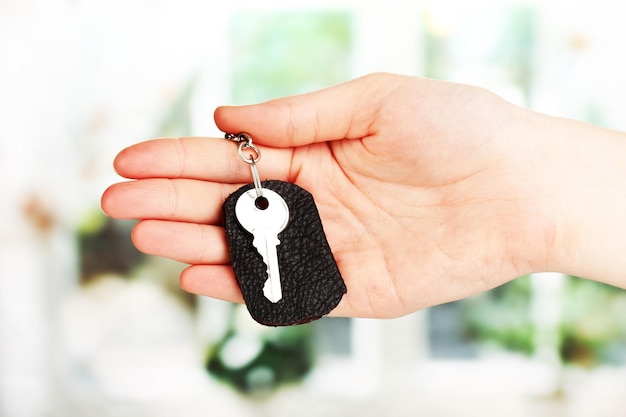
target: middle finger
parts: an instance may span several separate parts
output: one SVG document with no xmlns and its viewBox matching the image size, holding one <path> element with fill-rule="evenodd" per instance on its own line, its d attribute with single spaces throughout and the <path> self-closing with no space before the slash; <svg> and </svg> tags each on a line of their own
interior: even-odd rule
<svg viewBox="0 0 626 417">
<path fill-rule="evenodd" d="M 114 184 L 105 191 L 102 198 L 102 205 L 104 212 L 115 218 L 128 219 L 154 219 L 209 224 L 221 224 L 222 220 L 221 208 L 225 198 L 242 185 L 216 183 L 198 180 L 182 179 L 151 178 Z"/>
</svg>

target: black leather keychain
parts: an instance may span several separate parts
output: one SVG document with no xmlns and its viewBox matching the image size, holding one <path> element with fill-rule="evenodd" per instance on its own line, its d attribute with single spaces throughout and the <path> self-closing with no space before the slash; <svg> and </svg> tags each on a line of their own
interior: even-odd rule
<svg viewBox="0 0 626 417">
<path fill-rule="evenodd" d="M 275 180 L 261 182 L 256 165 L 260 158 L 260 152 L 248 134 L 242 133 L 236 135 L 227 133 L 225 138 L 239 143 L 238 152 L 241 159 L 251 166 L 253 182 L 240 188 L 228 197 L 223 206 L 224 224 L 231 259 L 236 278 L 251 316 L 259 323 L 270 326 L 282 326 L 307 323 L 326 315 L 336 307 L 347 290 L 327 241 L 314 199 L 309 192 L 294 184 Z M 243 153 L 250 150 L 248 157 Z"/>
</svg>

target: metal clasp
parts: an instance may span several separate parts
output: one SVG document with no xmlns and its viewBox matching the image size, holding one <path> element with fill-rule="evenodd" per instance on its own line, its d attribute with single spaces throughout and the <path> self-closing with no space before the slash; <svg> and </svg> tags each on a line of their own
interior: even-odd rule
<svg viewBox="0 0 626 417">
<path fill-rule="evenodd" d="M 225 139 L 239 143 L 238 144 L 238 155 L 242 161 L 250 165 L 251 171 L 256 192 L 257 198 L 263 196 L 261 183 L 258 171 L 256 165 L 256 163 L 260 160 L 261 156 L 260 150 L 254 145 L 250 135 L 242 132 L 237 134 L 227 133 L 225 135 Z M 252 150 L 247 156 L 243 152 L 247 150 Z"/>
</svg>

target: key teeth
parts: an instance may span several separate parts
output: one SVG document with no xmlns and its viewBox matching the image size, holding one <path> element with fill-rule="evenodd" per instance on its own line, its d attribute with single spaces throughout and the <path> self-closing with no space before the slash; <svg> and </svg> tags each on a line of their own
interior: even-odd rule
<svg viewBox="0 0 626 417">
<path fill-rule="evenodd" d="M 265 283 L 263 289 L 264 296 L 272 303 L 276 303 L 282 299 L 282 291 L 278 290 L 279 294 L 275 295 L 274 294 L 272 290 L 271 280 L 269 278 Z"/>
<path fill-rule="evenodd" d="M 266 250 L 267 246 L 271 246 L 275 251 L 280 242 L 280 241 L 276 235 L 269 235 L 259 230 L 254 233 L 253 245 L 257 251 L 261 256 L 263 261 L 266 266 L 266 276 L 270 278 L 270 258 Z M 282 290 L 279 278 L 273 278 L 279 282 L 274 292 L 272 286 L 272 279 L 268 278 L 265 282 L 263 289 L 264 296 L 272 303 L 276 303 L 282 299 Z"/>
<path fill-rule="evenodd" d="M 260 235 L 258 234 L 253 235 L 255 236 L 253 240 L 253 245 L 257 251 L 262 257 L 263 261 L 266 265 L 269 265 L 269 260 L 264 247 L 263 246 L 264 242 L 264 238 Z M 280 244 L 280 240 L 276 237 L 274 242 L 270 242 L 275 246 L 277 246 Z"/>
</svg>

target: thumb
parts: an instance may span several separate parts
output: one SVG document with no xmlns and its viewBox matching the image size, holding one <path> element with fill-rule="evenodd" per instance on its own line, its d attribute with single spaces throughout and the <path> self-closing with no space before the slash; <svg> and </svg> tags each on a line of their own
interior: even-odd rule
<svg viewBox="0 0 626 417">
<path fill-rule="evenodd" d="M 216 124 L 220 130 L 229 133 L 248 132 L 257 143 L 279 147 L 298 146 L 307 145 L 312 143 L 350 138 L 362 138 L 372 134 L 370 130 L 373 120 L 380 105 L 380 94 L 387 94 L 395 86 L 389 85 L 389 81 L 400 82 L 390 74 L 373 74 L 321 90 L 300 95 L 275 99 L 264 103 L 244 106 L 223 106 L 216 109 L 214 116 Z"/>
</svg>

